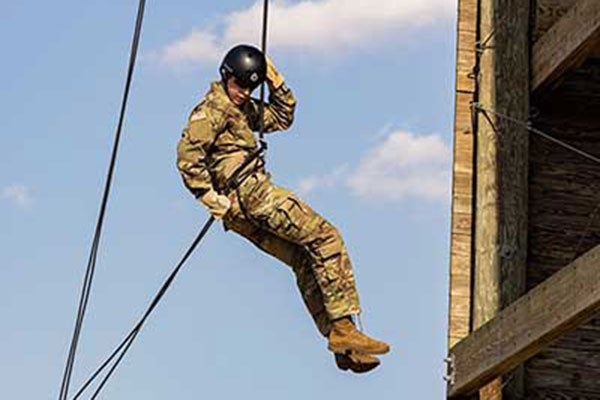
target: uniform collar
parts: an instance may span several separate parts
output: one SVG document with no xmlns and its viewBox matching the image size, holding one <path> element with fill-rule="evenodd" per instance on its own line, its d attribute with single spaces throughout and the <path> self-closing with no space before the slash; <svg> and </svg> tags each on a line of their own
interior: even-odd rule
<svg viewBox="0 0 600 400">
<path fill-rule="evenodd" d="M 227 102 L 227 103 L 233 105 L 231 106 L 235 106 L 235 105 L 231 100 L 228 95 L 222 82 L 220 81 L 213 81 L 211 84 L 211 89 L 210 91 Z"/>
<path fill-rule="evenodd" d="M 236 105 L 230 98 L 226 91 L 226 90 L 222 81 L 211 81 L 211 87 L 210 91 L 220 98 L 236 110 L 241 112 L 247 108 L 251 101 L 249 100 L 244 104 L 240 106 Z"/>
</svg>

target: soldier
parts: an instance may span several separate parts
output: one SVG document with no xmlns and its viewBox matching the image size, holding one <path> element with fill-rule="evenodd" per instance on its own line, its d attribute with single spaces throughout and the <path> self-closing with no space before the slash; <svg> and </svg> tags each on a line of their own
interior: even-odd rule
<svg viewBox="0 0 600 400">
<path fill-rule="evenodd" d="M 273 184 L 260 157 L 253 159 L 238 175 L 236 188 L 228 194 L 228 183 L 242 163 L 258 149 L 258 142 L 254 135 L 260 126 L 260 101 L 250 97 L 253 90 L 266 80 L 269 90 L 268 102 L 264 106 L 264 133 L 288 129 L 292 125 L 296 100 L 269 58 L 265 57 L 260 50 L 248 45 L 238 45 L 226 54 L 220 68 L 221 81 L 212 83 L 208 92 L 200 103 L 193 109 L 178 145 L 178 167 L 185 185 L 216 219 L 222 219 L 226 230 L 232 230 L 249 240 L 259 248 L 289 265 L 294 271 L 302 297 L 319 330 L 328 340 L 328 349 L 333 352 L 339 368 L 359 373 L 371 370 L 379 365 L 379 359 L 373 355 L 387 353 L 390 347 L 385 343 L 371 338 L 356 329 L 351 316 L 361 313 L 350 259 L 341 237 L 334 226 L 314 211 L 291 191 Z"/>
</svg>

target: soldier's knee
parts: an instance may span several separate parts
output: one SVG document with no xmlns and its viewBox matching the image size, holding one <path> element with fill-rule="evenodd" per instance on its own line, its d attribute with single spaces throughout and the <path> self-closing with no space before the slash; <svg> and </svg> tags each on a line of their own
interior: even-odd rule
<svg viewBox="0 0 600 400">
<path fill-rule="evenodd" d="M 335 243 L 343 247 L 343 241 L 340 233 L 336 227 L 327 221 L 325 219 L 321 225 L 322 230 L 322 234 L 325 241 L 331 243 Z"/>
<path fill-rule="evenodd" d="M 320 261 L 324 261 L 336 256 L 338 256 L 344 251 L 344 244 L 338 230 L 331 224 L 324 220 L 319 226 L 315 235 L 315 240 L 311 241 L 310 247 L 313 254 L 315 254 Z"/>
</svg>

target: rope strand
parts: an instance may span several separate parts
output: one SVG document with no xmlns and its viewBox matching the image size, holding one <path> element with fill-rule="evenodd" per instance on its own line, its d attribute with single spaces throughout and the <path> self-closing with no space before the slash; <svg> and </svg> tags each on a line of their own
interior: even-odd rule
<svg viewBox="0 0 600 400">
<path fill-rule="evenodd" d="M 119 353 L 119 355 L 107 374 L 103 379 L 92 398 L 95 398 L 100 391 L 114 372 L 128 351 L 147 320 L 166 293 L 182 268 L 193 253 L 198 245 L 207 233 L 215 221 L 214 217 L 211 216 L 204 225 L 192 243 L 179 262 L 175 267 L 152 300 L 140 319 L 129 333 L 113 352 L 91 376 L 85 383 L 72 400 L 76 400 L 89 386 Z"/>
<path fill-rule="evenodd" d="M 266 149 L 267 144 L 264 138 L 264 133 L 265 127 L 264 120 L 265 98 L 265 83 L 264 80 L 261 84 L 260 93 L 260 99 L 259 116 L 260 120 L 259 127 L 259 138 L 261 146 Z M 261 49 L 266 58 L 267 52 L 268 22 L 269 2 L 268 0 L 264 0 L 263 7 L 263 19 L 262 32 Z"/>
<path fill-rule="evenodd" d="M 92 396 L 91 399 L 95 399 L 99 394 L 118 367 L 133 344 L 138 335 L 141 331 L 147 319 L 161 300 L 184 265 L 193 252 L 215 221 L 214 217 L 211 216 L 177 265 L 163 284 L 144 313 L 142 317 L 135 326 L 110 355 L 92 374 L 80 389 L 72 400 L 77 400 L 112 362 L 115 360 L 107 373 L 104 377 Z M 265 83 L 263 82 L 261 88 L 260 117 L 260 147 L 246 159 L 236 170 L 232 175 L 224 191 L 229 192 L 236 189 L 240 183 L 238 180 L 240 173 L 253 161 L 262 156 L 267 146 L 264 140 L 264 107 Z M 268 0 L 264 0 L 264 5 L 262 47 L 262 51 L 266 56 L 268 15 Z"/>
<path fill-rule="evenodd" d="M 75 324 L 60 390 L 59 399 L 63 400 L 67 399 L 79 341 L 87 308 L 89 301 L 101 238 L 102 230 L 104 223 L 118 152 L 124 121 L 139 45 L 145 5 L 145 0 L 140 0 L 139 4 L 130 54 L 126 80 L 117 127 L 114 140 L 112 153 L 109 166 L 100 208 L 82 287 Z"/>
</svg>

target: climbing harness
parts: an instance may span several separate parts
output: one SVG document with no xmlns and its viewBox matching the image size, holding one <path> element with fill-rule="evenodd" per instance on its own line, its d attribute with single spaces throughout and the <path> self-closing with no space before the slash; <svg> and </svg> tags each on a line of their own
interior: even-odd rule
<svg viewBox="0 0 600 400">
<path fill-rule="evenodd" d="M 60 392 L 59 400 L 67 400 L 77 347 L 90 294 L 102 228 L 116 160 L 119 142 L 139 44 L 145 6 L 145 0 L 140 0 L 138 10 L 125 89 L 110 166 L 95 234 L 86 272 L 73 336 L 70 347 Z M 107 368 L 111 365 L 106 374 L 91 397 L 92 400 L 97 397 L 117 368 L 141 331 L 146 321 L 165 294 L 181 269 L 210 229 L 215 221 L 214 217 L 210 216 L 188 249 L 163 284 L 138 322 L 109 356 L 94 372 L 77 392 L 73 399 L 78 399 L 100 375 Z M 225 194 L 237 189 L 247 176 L 240 176 L 245 169 L 253 162 L 259 158 L 264 166 L 264 155 L 267 149 L 267 143 L 264 138 L 264 120 L 265 82 L 262 82 L 260 90 L 259 123 L 259 146 L 237 168 L 231 176 L 226 186 L 222 189 Z M 262 52 L 266 55 L 267 50 L 268 0 L 264 0 L 263 15 Z"/>
</svg>

